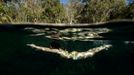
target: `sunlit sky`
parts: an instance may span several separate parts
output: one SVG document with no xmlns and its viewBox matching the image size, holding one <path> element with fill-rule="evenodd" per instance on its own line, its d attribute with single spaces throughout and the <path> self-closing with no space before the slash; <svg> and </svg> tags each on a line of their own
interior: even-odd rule
<svg viewBox="0 0 134 75">
<path fill-rule="evenodd" d="M 134 0 L 128 0 L 130 3 L 134 1 Z"/>
<path fill-rule="evenodd" d="M 65 4 L 69 1 L 67 0 L 59 0 L 61 1 L 61 3 Z"/>
<path fill-rule="evenodd" d="M 61 1 L 61 3 L 65 4 L 69 1 L 67 0 L 59 0 Z M 134 1 L 134 0 L 126 0 L 130 2 L 133 1 Z"/>
</svg>

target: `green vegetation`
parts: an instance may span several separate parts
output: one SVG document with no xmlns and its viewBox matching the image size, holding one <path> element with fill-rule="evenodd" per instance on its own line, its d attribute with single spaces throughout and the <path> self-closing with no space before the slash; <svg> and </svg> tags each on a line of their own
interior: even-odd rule
<svg viewBox="0 0 134 75">
<path fill-rule="evenodd" d="M 65 5 L 64 5 L 60 3 L 60 0 L 18 0 L 0 0 L 0 23 L 22 23 L 26 22 L 39 23 L 86 23 L 99 22 L 103 22 L 116 19 L 134 19 L 134 2 L 128 5 L 126 1 L 127 0 L 69 0 L 69 2 Z"/>
<path fill-rule="evenodd" d="M 62 5 L 61 5 L 59 0 L 24 0 L 26 1 L 13 2 L 15 1 L 7 2 L 8 3 L 2 2 L 0 4 L 0 14 L 2 17 L 0 18 L 0 22 L 3 23 L 10 23 L 11 21 L 7 19 L 9 18 L 11 19 L 13 23 L 14 23 L 18 22 L 16 23 L 31 22 L 35 22 L 39 23 L 37 22 L 53 23 L 63 23 L 64 21 L 64 9 Z"/>
<path fill-rule="evenodd" d="M 119 14 L 123 12 L 121 11 L 124 10 L 126 6 L 126 4 L 125 0 L 88 0 L 87 6 L 86 9 L 87 10 L 86 14 L 83 15 L 86 16 L 81 18 L 86 19 L 87 19 L 87 22 L 102 22 L 110 20 L 119 18 Z"/>
</svg>

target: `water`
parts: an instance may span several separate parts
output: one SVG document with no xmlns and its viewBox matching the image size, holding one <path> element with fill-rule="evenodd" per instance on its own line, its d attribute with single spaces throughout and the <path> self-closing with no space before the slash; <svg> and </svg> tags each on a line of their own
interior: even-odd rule
<svg viewBox="0 0 134 75">
<path fill-rule="evenodd" d="M 91 75 L 106 74 L 104 75 L 111 74 L 121 74 L 126 75 L 132 73 L 134 65 L 133 66 L 134 47 L 133 34 L 132 36 L 133 31 L 133 27 L 119 28 L 93 28 L 95 29 L 87 28 L 66 28 L 64 29 L 46 28 L 26 27 L 16 27 L 18 28 L 7 26 L 9 27 L 4 28 L 0 28 L 0 75 L 84 75 Z M 50 44 L 56 37 L 52 35 L 56 33 L 61 35 L 58 37 L 58 41 L 60 44 L 62 49 L 65 49 L 71 52 L 72 51 L 76 50 L 77 51 L 82 51 L 80 52 L 86 51 L 89 49 L 97 47 L 106 44 L 110 44 L 113 46 L 112 47 L 106 50 L 101 51 L 97 53 L 92 57 L 91 57 L 84 59 L 78 60 L 66 59 L 62 57 L 61 57 L 57 54 L 50 53 L 41 51 L 37 51 L 37 50 L 27 46 L 26 44 L 28 44 L 33 43 L 37 45 L 46 47 L 50 47 Z"/>
</svg>

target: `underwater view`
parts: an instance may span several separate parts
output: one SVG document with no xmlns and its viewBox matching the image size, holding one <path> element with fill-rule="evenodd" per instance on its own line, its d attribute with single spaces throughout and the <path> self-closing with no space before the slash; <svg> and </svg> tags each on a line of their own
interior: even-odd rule
<svg viewBox="0 0 134 75">
<path fill-rule="evenodd" d="M 56 27 L 51 26 L 49 27 L 42 26 L 42 27 L 34 25 L 11 25 L 9 24 L 0 26 L 0 75 L 96 75 L 100 74 L 105 75 L 112 74 L 117 75 L 115 74 L 122 75 L 128 75 L 133 74 L 134 63 L 133 59 L 134 55 L 134 23 L 121 23 L 121 26 L 118 22 L 116 25 L 112 24 L 102 26 L 87 28 L 89 27 L 66 27 L 62 26 Z M 65 57 L 57 53 L 50 52 L 48 51 L 39 50 L 38 51 L 38 46 L 42 48 L 46 48 L 50 50 L 53 49 L 62 49 L 62 50 L 67 52 L 68 53 Z M 87 52 L 92 52 L 92 53 L 91 56 L 83 57 L 85 56 Z M 85 55 L 81 56 L 80 60 L 78 54 L 83 54 L 81 53 L 85 53 Z M 35 46 L 36 44 L 37 48 L 34 48 L 30 45 L 29 47 L 29 43 Z M 100 51 L 94 52 L 92 51 L 98 50 Z M 66 58 L 69 54 L 70 56 L 71 57 Z M 130 24 L 128 25 L 126 27 L 126 24 Z M 107 47 L 102 47 L 105 46 Z"/>
</svg>

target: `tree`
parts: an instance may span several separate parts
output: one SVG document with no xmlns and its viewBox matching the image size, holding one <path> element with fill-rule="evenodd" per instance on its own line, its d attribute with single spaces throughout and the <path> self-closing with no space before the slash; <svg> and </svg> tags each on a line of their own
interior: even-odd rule
<svg viewBox="0 0 134 75">
<path fill-rule="evenodd" d="M 78 18 L 81 16 L 80 13 L 83 7 L 81 1 L 82 0 L 69 0 L 68 4 L 65 6 L 66 12 L 65 11 L 66 14 L 67 22 L 71 24 L 74 23 L 78 23 Z"/>
<path fill-rule="evenodd" d="M 126 18 L 129 19 L 133 19 L 134 11 L 133 12 L 134 7 L 134 3 L 132 1 L 130 5 L 127 5 L 127 4 L 126 0 L 69 0 L 68 4 L 64 5 L 60 3 L 60 0 L 0 0 L 0 20 L 2 23 L 5 22 L 19 22 L 17 23 L 24 22 L 28 22 L 45 23 L 71 23 L 69 24 L 76 23 L 86 23 L 99 22 L 103 22 L 115 19 L 122 19 Z"/>
<path fill-rule="evenodd" d="M 47 21 L 45 22 L 54 23 L 63 23 L 64 21 L 64 7 L 61 5 L 59 0 L 41 0 L 43 1 L 42 4 L 42 8 L 45 10 L 43 10 L 41 18 L 45 20 Z"/>
<path fill-rule="evenodd" d="M 7 23 L 12 22 L 12 21 L 11 17 L 7 14 L 7 10 L 8 10 L 6 6 L 3 6 L 6 4 L 2 1 L 0 1 L 0 23 Z"/>
<path fill-rule="evenodd" d="M 118 15 L 122 12 L 123 8 L 124 10 L 126 6 L 126 1 L 124 0 L 86 0 L 84 1 L 85 3 L 85 9 L 84 7 L 83 12 L 81 12 L 82 17 L 80 18 L 80 22 L 83 22 L 81 23 L 86 22 L 86 23 L 93 22 L 101 22 L 108 21 L 108 20 L 120 18 Z"/>
<path fill-rule="evenodd" d="M 38 22 L 53 23 L 61 23 L 65 21 L 64 14 L 64 9 L 62 5 L 61 5 L 59 0 L 4 0 L 4 1 L 2 0 L 3 4 L 0 8 L 3 7 L 3 9 L 5 13 L 4 15 L 11 17 L 13 23 L 14 21 L 15 23 L 17 22 L 21 23 L 20 22 L 24 23 L 22 22 Z"/>
<path fill-rule="evenodd" d="M 124 11 L 123 11 L 121 16 L 123 17 L 121 18 L 130 19 L 134 19 L 134 1 L 130 3 Z"/>
</svg>

